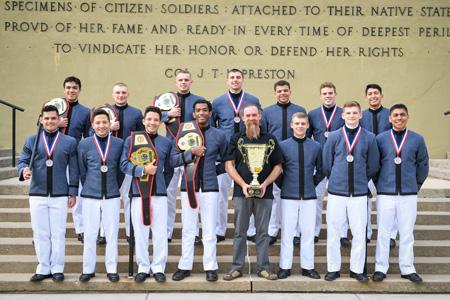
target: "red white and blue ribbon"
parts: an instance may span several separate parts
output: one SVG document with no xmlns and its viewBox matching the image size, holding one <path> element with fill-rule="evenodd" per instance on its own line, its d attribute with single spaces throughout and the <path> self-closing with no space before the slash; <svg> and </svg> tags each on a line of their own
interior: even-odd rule
<svg viewBox="0 0 450 300">
<path fill-rule="evenodd" d="M 238 106 L 236 108 L 236 106 L 231 95 L 229 91 L 228 90 L 227 97 L 233 109 L 236 116 L 238 116 L 240 110 L 245 98 L 245 93 L 246 92 L 242 91 L 242 94 L 238 102 Z"/>
<path fill-rule="evenodd" d="M 331 126 L 334 120 L 337 109 L 337 105 L 335 105 L 329 120 L 328 121 L 324 110 L 323 106 L 322 104 L 321 109 L 322 118 L 326 127 L 326 131 L 330 131 Z"/>
<path fill-rule="evenodd" d="M 404 146 L 405 145 L 409 135 L 409 132 L 407 128 L 402 138 L 400 145 L 398 145 L 394 135 L 394 131 L 395 130 L 391 129 L 390 134 L 391 140 L 394 146 L 394 148 L 396 152 L 396 156 L 399 157 Z"/>
<path fill-rule="evenodd" d="M 344 136 L 344 138 L 348 152 L 350 153 L 348 154 L 352 154 L 353 150 L 355 147 L 360 137 L 362 130 L 362 129 L 360 126 L 354 138 L 352 143 L 350 143 L 347 133 L 345 129 L 345 127 L 344 125 L 341 129 Z"/>
<path fill-rule="evenodd" d="M 109 153 L 111 136 L 111 133 L 108 133 L 108 135 L 106 147 L 105 151 L 103 151 L 99 141 L 98 140 L 97 135 L 93 134 L 95 135 L 92 137 L 95 143 L 97 150 L 98 153 L 101 159 L 103 164 L 106 165 L 107 158 Z"/>
<path fill-rule="evenodd" d="M 59 141 L 61 134 L 58 130 L 51 146 L 49 146 L 47 139 L 47 138 L 44 132 L 42 132 L 42 139 L 48 158 L 51 158 L 55 149 L 57 144 Z"/>
</svg>

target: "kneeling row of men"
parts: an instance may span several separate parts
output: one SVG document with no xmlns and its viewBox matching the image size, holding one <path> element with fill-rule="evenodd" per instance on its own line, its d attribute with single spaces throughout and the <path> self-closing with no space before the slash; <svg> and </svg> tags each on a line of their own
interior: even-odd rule
<svg viewBox="0 0 450 300">
<path fill-rule="evenodd" d="M 217 281 L 216 230 L 218 187 L 217 177 L 220 167 L 215 165 L 218 157 L 224 162 L 226 171 L 235 183 L 233 197 L 235 213 L 235 226 L 232 270 L 224 276 L 224 280 L 232 280 L 241 276 L 245 264 L 247 232 L 250 216 L 254 214 L 256 231 L 257 275 L 266 279 L 287 278 L 292 267 L 293 239 L 298 227 L 301 233 L 301 266 L 303 275 L 317 279 L 321 277 L 314 267 L 314 234 L 317 200 L 315 188 L 326 175 L 329 179 L 328 188 L 327 222 L 328 226 L 326 280 L 334 280 L 340 276 L 341 259 L 339 237 L 348 217 L 353 239 L 350 262 L 351 276 L 360 281 L 369 280 L 364 270 L 367 217 L 367 184 L 372 178 L 377 187 L 378 234 L 374 280 L 383 280 L 388 269 L 390 235 L 396 217 L 400 235 L 400 265 L 402 276 L 414 282 L 421 281 L 413 266 L 413 230 L 417 207 L 417 194 L 428 173 L 428 156 L 423 138 L 406 128 L 408 113 L 406 106 L 399 104 L 391 108 L 390 116 L 393 129 L 377 136 L 360 127 L 361 109 L 357 101 L 344 104 L 342 116 L 346 125 L 330 133 L 322 150 L 320 144 L 306 137 L 309 122 L 306 113 L 295 113 L 290 121 L 294 136 L 278 144 L 275 137 L 260 130 L 261 111 L 257 105 L 249 104 L 240 111 L 245 130 L 235 134 L 226 146 L 226 136 L 219 130 L 209 126 L 212 108 L 209 101 L 199 100 L 193 105 L 194 117 L 204 140 L 203 146 L 194 147 L 181 153 L 177 151 L 172 141 L 157 134 L 161 119 L 160 109 L 151 106 L 145 109 L 143 123 L 146 131 L 133 134 L 124 141 L 111 135 L 109 116 L 102 109 L 93 112 L 92 125 L 95 135 L 80 142 L 77 150 L 76 141 L 58 131 L 58 112 L 54 106 L 43 107 L 41 120 L 44 130 L 37 136 L 29 137 L 23 149 L 18 167 L 21 178 L 32 179 L 30 187 L 30 207 L 35 247 L 39 265 L 31 280 L 39 281 L 49 277 L 58 282 L 63 280 L 65 237 L 67 207 L 74 206 L 79 177 L 82 183 L 83 219 L 85 225 L 83 259 L 83 271 L 79 280 L 85 282 L 95 276 L 96 252 L 96 237 L 102 219 L 107 242 L 105 261 L 108 279 L 114 282 L 120 280 L 117 270 L 118 252 L 117 247 L 120 203 L 119 181 L 120 171 L 130 177 L 131 219 L 134 231 L 138 272 L 134 280 L 142 282 L 153 273 L 155 281 L 165 282 L 164 272 L 168 254 L 166 183 L 163 172 L 195 161 L 196 166 L 194 206 L 182 182 L 182 256 L 173 280 L 181 280 L 191 274 L 199 209 L 201 210 L 202 234 L 204 249 L 203 262 L 207 281 Z M 278 275 L 270 274 L 268 252 L 269 242 L 268 227 L 272 207 L 273 183 L 282 174 L 283 179 L 277 184 L 281 189 L 282 234 L 280 260 Z M 243 146 L 249 144 L 272 145 L 258 176 L 261 192 L 258 198 L 249 194 L 249 185 L 253 178 Z M 133 163 L 134 145 L 147 144 L 156 156 L 154 163 L 141 166 Z M 149 193 L 141 190 L 137 179 L 150 177 Z M 151 227 L 153 242 L 153 260 L 150 264 L 148 252 L 148 235 Z M 37 144 L 34 163 L 30 164 L 34 143 L 38 137 L 42 140 Z"/>
</svg>

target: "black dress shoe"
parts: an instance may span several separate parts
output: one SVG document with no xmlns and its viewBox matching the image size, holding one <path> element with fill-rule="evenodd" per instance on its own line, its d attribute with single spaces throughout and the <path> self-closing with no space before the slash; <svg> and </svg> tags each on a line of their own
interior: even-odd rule
<svg viewBox="0 0 450 300">
<path fill-rule="evenodd" d="M 135 275 L 135 282 L 139 282 L 140 283 L 145 281 L 146 279 L 147 278 L 151 276 L 147 273 L 141 272 Z"/>
<path fill-rule="evenodd" d="M 217 243 L 218 243 L 225 240 L 225 236 L 220 235 L 216 235 L 217 239 Z"/>
<path fill-rule="evenodd" d="M 119 281 L 120 278 L 118 273 L 107 273 L 107 277 L 110 282 L 115 282 Z"/>
<path fill-rule="evenodd" d="M 319 242 L 319 237 L 317 236 L 314 237 L 314 242 L 315 244 Z"/>
<path fill-rule="evenodd" d="M 285 279 L 291 275 L 291 270 L 289 269 L 284 269 L 280 268 L 277 273 L 277 277 L 280 279 Z"/>
<path fill-rule="evenodd" d="M 412 274 L 402 275 L 401 274 L 401 278 L 407 279 L 414 283 L 421 283 L 423 281 L 421 277 L 416 273 L 410 273 Z"/>
<path fill-rule="evenodd" d="M 390 242 L 390 248 L 392 249 L 396 247 L 396 243 L 395 239 L 392 239 L 391 237 Z"/>
<path fill-rule="evenodd" d="M 164 273 L 159 272 L 157 273 L 156 273 L 153 275 L 156 282 L 161 283 L 166 281 L 166 277 Z"/>
<path fill-rule="evenodd" d="M 275 236 L 270 236 L 269 245 L 271 245 L 275 244 L 276 240 L 277 242 L 277 237 Z"/>
<path fill-rule="evenodd" d="M 350 247 L 351 245 L 351 243 L 349 239 L 345 237 L 344 237 L 340 239 L 340 243 L 342 247 Z"/>
<path fill-rule="evenodd" d="M 386 274 L 382 273 L 384 272 L 377 271 L 373 274 L 372 279 L 372 280 L 376 282 L 380 282 L 384 280 L 386 278 Z"/>
<path fill-rule="evenodd" d="M 52 274 L 34 274 L 30 279 L 31 282 L 37 282 L 41 281 L 45 279 L 52 278 Z"/>
<path fill-rule="evenodd" d="M 64 281 L 64 277 L 65 278 L 63 273 L 53 273 L 52 276 L 52 280 L 55 282 L 60 282 Z"/>
<path fill-rule="evenodd" d="M 106 238 L 101 236 L 98 236 L 96 242 L 97 245 L 105 245 L 106 243 Z"/>
<path fill-rule="evenodd" d="M 200 237 L 199 236 L 195 236 L 194 246 L 195 245 L 197 246 L 202 245 L 202 241 Z"/>
<path fill-rule="evenodd" d="M 80 233 L 78 234 L 77 235 L 77 240 L 81 242 L 82 243 L 84 243 L 84 233 Z"/>
<path fill-rule="evenodd" d="M 168 238 L 168 243 L 171 243 L 172 242 L 172 238 Z"/>
<path fill-rule="evenodd" d="M 216 270 L 210 270 L 206 271 L 206 280 L 209 281 L 217 281 L 218 279 L 218 275 Z"/>
<path fill-rule="evenodd" d="M 340 277 L 340 271 L 335 271 L 337 272 L 327 272 L 327 274 L 325 276 L 325 280 L 328 281 L 333 281 Z"/>
<path fill-rule="evenodd" d="M 190 276 L 191 272 L 190 270 L 185 270 L 177 269 L 177 270 L 172 276 L 172 280 L 176 281 L 180 281 L 189 276 Z"/>
<path fill-rule="evenodd" d="M 295 236 L 293 240 L 293 245 L 295 246 L 299 246 L 301 244 L 301 240 L 300 237 Z"/>
<path fill-rule="evenodd" d="M 363 273 L 357 273 L 350 271 L 350 278 L 353 278 L 360 282 L 367 282 L 369 279 L 367 275 Z"/>
<path fill-rule="evenodd" d="M 370 243 L 371 241 L 371 239 L 367 238 L 366 239 L 366 243 Z"/>
<path fill-rule="evenodd" d="M 84 273 L 80 275 L 79 280 L 81 282 L 88 282 L 91 278 L 95 277 L 95 273 Z"/>
<path fill-rule="evenodd" d="M 255 243 L 256 237 L 256 235 L 251 235 L 253 236 L 247 236 L 247 240 L 252 242 Z"/>
<path fill-rule="evenodd" d="M 313 279 L 320 279 L 320 274 L 314 269 L 309 269 L 311 270 L 305 269 L 302 268 L 302 275 L 305 276 L 306 276 Z"/>
</svg>

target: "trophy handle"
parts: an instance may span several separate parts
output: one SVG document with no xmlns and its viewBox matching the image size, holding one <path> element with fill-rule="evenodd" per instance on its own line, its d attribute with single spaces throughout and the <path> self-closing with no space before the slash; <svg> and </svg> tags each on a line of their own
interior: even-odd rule
<svg viewBox="0 0 450 300">
<path fill-rule="evenodd" d="M 275 147 L 275 141 L 272 139 L 271 138 L 268 142 L 268 145 L 267 143 L 266 148 L 264 160 L 267 165 L 268 161 L 268 160 Z"/>
<path fill-rule="evenodd" d="M 249 163 L 247 152 L 246 148 L 244 146 L 244 142 L 243 138 L 239 138 L 237 142 L 237 144 L 238 148 L 242 155 L 245 163 L 248 165 Z M 250 165 L 249 168 L 250 170 Z"/>
</svg>

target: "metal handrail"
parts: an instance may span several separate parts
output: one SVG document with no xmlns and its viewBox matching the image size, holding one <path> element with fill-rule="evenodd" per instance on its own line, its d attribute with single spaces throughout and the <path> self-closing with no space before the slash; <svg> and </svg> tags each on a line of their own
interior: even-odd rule
<svg viewBox="0 0 450 300">
<path fill-rule="evenodd" d="M 10 103 L 7 101 L 0 99 L 0 104 L 6 105 L 12 109 L 12 166 L 15 167 L 16 165 L 16 157 L 15 159 L 16 153 L 16 110 L 18 110 L 23 112 L 26 110 L 22 108 Z"/>
</svg>

